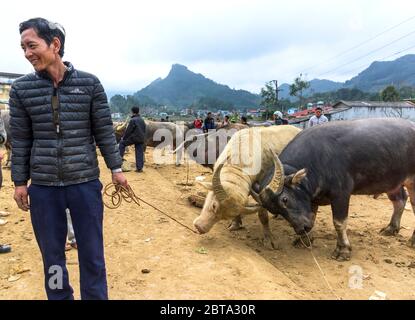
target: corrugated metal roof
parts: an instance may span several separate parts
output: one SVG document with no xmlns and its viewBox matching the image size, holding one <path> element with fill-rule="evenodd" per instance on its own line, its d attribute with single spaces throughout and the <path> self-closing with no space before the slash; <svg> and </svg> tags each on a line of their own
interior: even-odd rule
<svg viewBox="0 0 415 320">
<path fill-rule="evenodd" d="M 344 101 L 342 100 L 333 105 L 333 108 L 337 108 L 347 106 L 345 107 L 353 108 L 353 107 L 357 108 L 361 107 L 372 108 L 415 108 L 415 104 L 409 101 L 390 102 L 376 101 Z"/>
</svg>

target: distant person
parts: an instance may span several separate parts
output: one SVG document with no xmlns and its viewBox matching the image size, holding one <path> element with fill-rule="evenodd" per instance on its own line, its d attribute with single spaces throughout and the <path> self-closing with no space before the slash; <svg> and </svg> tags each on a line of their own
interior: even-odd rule
<svg viewBox="0 0 415 320">
<path fill-rule="evenodd" d="M 143 172 L 144 162 L 144 147 L 146 132 L 146 125 L 144 121 L 141 117 L 139 113 L 139 107 L 133 107 L 131 110 L 132 113 L 131 118 L 123 137 L 119 145 L 119 149 L 121 157 L 123 157 L 125 153 L 125 147 L 131 145 L 135 145 L 136 171 L 137 172 Z"/>
<path fill-rule="evenodd" d="M 215 120 L 213 119 L 212 114 L 210 111 L 207 115 L 207 117 L 204 121 L 203 130 L 204 133 L 206 133 L 210 130 L 212 130 L 216 128 L 215 124 Z"/>
<path fill-rule="evenodd" d="M 197 117 L 194 121 L 194 125 L 195 129 L 202 130 L 203 126 L 203 120 L 199 117 Z"/>
<path fill-rule="evenodd" d="M 77 245 L 72 220 L 70 213 L 70 211 L 67 207 L 66 211 L 67 219 L 67 226 L 68 230 L 67 237 L 67 243 L 65 249 L 65 251 L 68 251 L 72 249 L 72 248 L 77 249 Z"/>
<path fill-rule="evenodd" d="M 10 253 L 11 251 L 11 246 L 9 245 L 4 244 L 0 244 L 0 254 Z M 3 154 L 1 152 L 0 155 L 0 167 L 3 158 Z M 5 216 L 5 213 L 2 214 L 0 211 L 0 218 Z M 0 141 L 0 146 L 2 143 L 2 141 Z M 2 121 L 0 116 L 0 122 Z M 3 219 L 0 219 L 1 222 L 2 220 Z M 5 140 L 4 138 L 4 140 L 3 143 Z M 1 135 L 0 137 L 1 139 Z M 1 226 L 1 223 L 0 224 Z"/>
<path fill-rule="evenodd" d="M 165 122 L 170 122 L 169 117 L 170 116 L 166 116 Z"/>
<path fill-rule="evenodd" d="M 240 123 L 244 125 L 248 125 L 247 119 L 244 115 L 243 117 L 242 115 Z"/>
<path fill-rule="evenodd" d="M 328 122 L 329 121 L 327 117 L 323 115 L 323 111 L 320 107 L 315 110 L 315 115 L 310 119 L 309 123 L 309 127 L 313 127 L 316 126 L 321 125 Z"/>
<path fill-rule="evenodd" d="M 274 118 L 274 125 L 288 125 L 288 120 L 284 119 L 283 116 L 282 112 L 278 111 L 276 111 L 273 116 Z"/>
<path fill-rule="evenodd" d="M 230 124 L 230 119 L 228 115 L 227 114 L 224 118 L 223 122 L 222 123 L 222 127 L 229 126 Z"/>
</svg>

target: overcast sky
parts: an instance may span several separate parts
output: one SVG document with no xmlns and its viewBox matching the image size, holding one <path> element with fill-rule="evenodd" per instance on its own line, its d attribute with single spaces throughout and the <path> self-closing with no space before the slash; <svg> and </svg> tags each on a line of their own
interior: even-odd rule
<svg viewBox="0 0 415 320">
<path fill-rule="evenodd" d="M 203 0 L 99 1 L 76 0 L 66 1 L 23 1 L 15 0 L 1 2 L 0 36 L 0 72 L 31 73 L 33 68 L 25 59 L 20 46 L 19 23 L 30 18 L 40 16 L 63 25 L 67 33 L 64 59 L 72 62 L 76 68 L 96 74 L 109 91 L 135 92 L 159 77 L 166 77 L 173 63 L 184 64 L 191 70 L 232 88 L 243 89 L 258 93 L 265 82 L 275 79 L 289 83 L 302 72 L 308 79 L 321 78 L 339 81 L 349 80 L 376 60 L 393 60 L 403 55 L 415 52 L 415 0 L 315 0 L 311 1 L 301 0 L 278 1 L 264 0 L 249 1 L 243 0 Z M 399 26 L 373 39 L 377 35 L 399 24 Z M 347 51 L 361 43 L 366 43 L 353 50 Z"/>
</svg>

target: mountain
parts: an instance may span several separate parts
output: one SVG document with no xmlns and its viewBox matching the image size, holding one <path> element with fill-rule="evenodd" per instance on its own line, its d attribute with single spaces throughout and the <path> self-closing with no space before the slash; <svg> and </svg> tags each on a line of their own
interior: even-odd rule
<svg viewBox="0 0 415 320">
<path fill-rule="evenodd" d="M 191 71 L 185 66 L 178 64 L 174 64 L 171 69 L 168 75 L 164 80 L 160 78 L 154 81 L 146 87 L 134 94 L 137 99 L 146 97 L 150 98 L 159 104 L 170 106 L 187 107 L 203 98 L 210 98 L 232 104 L 238 107 L 254 107 L 259 105 L 261 99 L 259 95 L 256 95 L 244 90 L 234 90 L 225 85 L 219 84 L 207 78 L 200 74 L 197 74 Z"/>
<path fill-rule="evenodd" d="M 352 89 L 355 88 L 365 92 L 370 92 L 374 93 L 382 91 L 386 86 L 393 85 L 398 88 L 407 86 L 410 87 L 415 87 L 415 54 L 410 54 L 393 61 L 373 62 L 370 66 L 355 77 L 349 80 L 344 83 L 327 80 L 321 80 L 317 79 L 310 81 L 310 88 L 305 92 L 305 96 L 309 96 L 315 93 L 324 93 L 338 90 L 344 88 Z M 293 99 L 289 95 L 289 84 L 282 84 L 279 88 L 283 90 L 280 93 L 280 99 Z"/>
<path fill-rule="evenodd" d="M 374 62 L 365 70 L 355 77 L 345 83 L 345 86 L 349 88 L 354 87 L 366 92 L 378 92 L 382 90 L 387 86 L 392 85 L 396 87 L 402 87 L 406 86 L 413 87 L 415 86 L 415 54 L 404 56 L 394 61 Z"/>
</svg>

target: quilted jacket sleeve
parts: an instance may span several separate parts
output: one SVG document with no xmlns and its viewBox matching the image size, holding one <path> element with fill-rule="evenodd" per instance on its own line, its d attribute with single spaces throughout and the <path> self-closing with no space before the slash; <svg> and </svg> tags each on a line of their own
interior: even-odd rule
<svg viewBox="0 0 415 320">
<path fill-rule="evenodd" d="M 108 168 L 113 169 L 121 168 L 122 164 L 122 160 L 116 142 L 110 110 L 104 89 L 101 83 L 96 79 L 92 101 L 91 112 L 91 120 L 92 130 L 96 143 L 99 148 Z"/>
<path fill-rule="evenodd" d="M 30 178 L 30 164 L 31 150 L 33 142 L 32 129 L 32 125 L 30 117 L 24 107 L 21 103 L 18 96 L 17 91 L 14 86 L 18 84 L 16 83 L 12 85 L 10 93 L 9 106 L 10 104 L 10 125 L 12 148 L 12 166 L 11 171 L 12 181 L 18 186 L 26 185 Z"/>
</svg>

